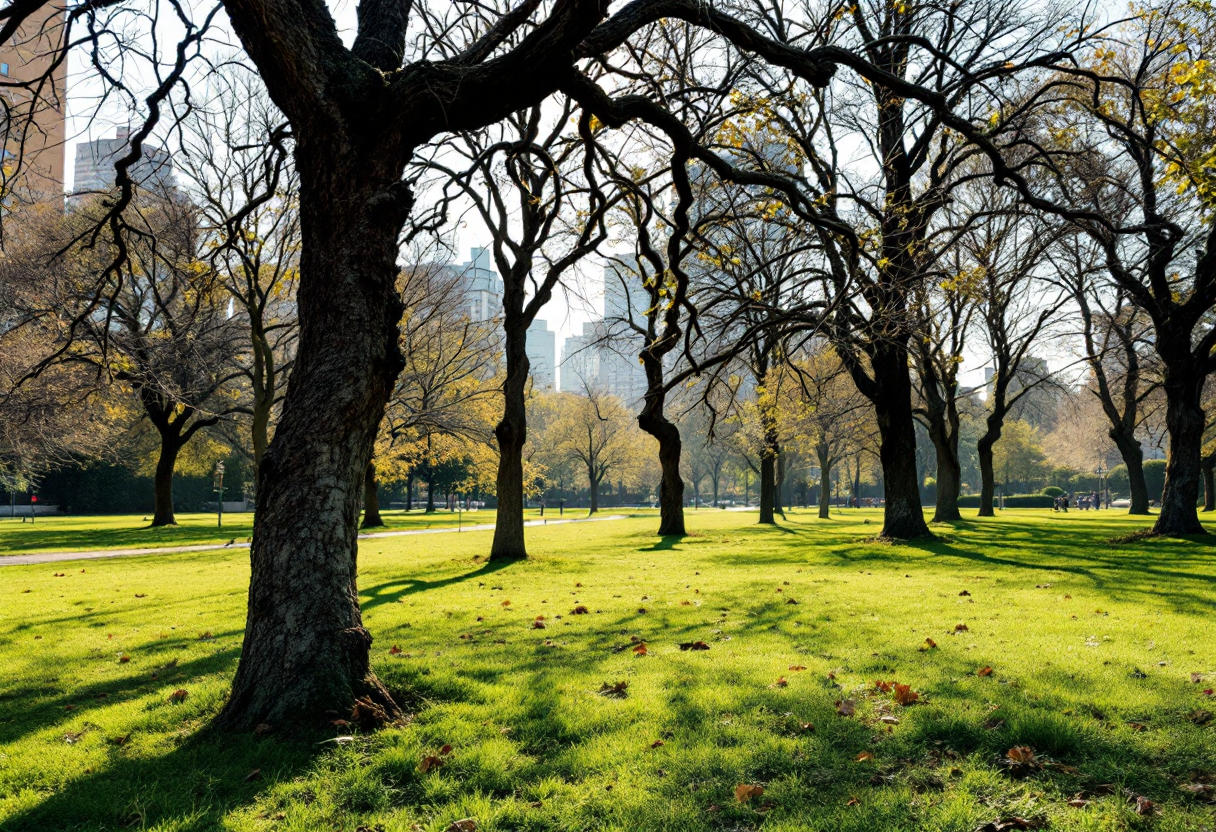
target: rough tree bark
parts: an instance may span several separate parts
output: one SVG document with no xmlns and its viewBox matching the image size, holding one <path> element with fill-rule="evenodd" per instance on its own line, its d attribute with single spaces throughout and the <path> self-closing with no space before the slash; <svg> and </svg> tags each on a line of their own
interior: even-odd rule
<svg viewBox="0 0 1216 832">
<path fill-rule="evenodd" d="M 1150 515 L 1149 506 L 1150 500 L 1143 465 L 1143 452 L 1141 443 L 1120 424 L 1119 428 L 1113 427 L 1108 434 L 1117 447 L 1128 473 L 1130 497 L 1129 515 Z"/>
<path fill-rule="evenodd" d="M 686 534 L 683 506 L 683 498 L 685 486 L 679 470 L 682 445 L 679 429 L 663 414 L 665 397 L 660 380 L 658 387 L 652 384 L 644 399 L 644 406 L 637 418 L 639 426 L 658 441 L 659 448 L 658 452 L 661 471 L 660 496 L 660 522 L 658 534 L 662 536 L 682 536 Z M 647 367 L 648 376 L 651 368 Z"/>
<path fill-rule="evenodd" d="M 959 460 L 957 434 L 953 438 L 941 437 L 941 443 L 935 436 L 934 441 L 937 458 L 936 480 L 937 486 L 933 522 L 947 522 L 961 519 L 958 502 L 961 485 L 961 465 Z"/>
<path fill-rule="evenodd" d="M 785 517 L 784 507 L 786 504 L 785 484 L 786 486 L 786 465 L 787 459 L 784 453 L 778 452 L 776 459 L 774 491 L 774 511 L 784 519 Z"/>
<path fill-rule="evenodd" d="M 357 517 L 377 428 L 403 361 L 398 349 L 398 324 L 403 309 L 395 289 L 397 240 L 408 211 L 408 200 L 400 190 L 399 153 L 353 140 L 338 122 L 327 141 L 314 130 L 299 133 L 295 157 L 301 183 L 302 275 L 297 298 L 301 323 L 296 363 L 280 423 L 260 469 L 245 640 L 231 696 L 217 722 L 224 727 L 284 724 L 298 715 L 320 716 L 328 709 L 362 700 L 388 717 L 399 709 L 369 667 L 370 633 L 363 627 L 356 584 Z"/>
<path fill-rule="evenodd" d="M 995 496 L 995 482 L 993 448 L 1001 436 L 1002 419 L 994 420 L 992 414 L 988 418 L 988 428 L 984 435 L 977 441 L 977 453 L 981 476 L 981 490 L 978 517 L 995 517 L 993 503 Z"/>
<path fill-rule="evenodd" d="M 184 443 L 180 435 L 170 425 L 160 431 L 160 450 L 154 477 L 154 513 L 151 525 L 155 527 L 176 525 L 173 495 L 173 480 L 177 458 Z"/>
<path fill-rule="evenodd" d="M 818 516 L 822 519 L 828 519 L 830 515 L 830 490 L 829 486 L 831 473 L 834 462 L 831 456 L 830 449 L 825 441 L 819 441 L 816 447 L 816 452 L 820 470 L 819 505 L 819 511 Z"/>
<path fill-rule="evenodd" d="M 524 533 L 524 515 L 523 452 L 526 441 L 526 387 L 530 364 L 526 354 L 526 324 L 521 319 L 505 329 L 505 352 L 506 376 L 503 387 L 504 395 L 503 416 L 494 429 L 500 454 L 497 476 L 497 498 L 496 523 L 489 559 L 493 561 L 520 559 L 527 557 Z M 522 308 L 522 286 L 519 286 L 518 305 Z"/>
<path fill-rule="evenodd" d="M 602 477 L 597 477 L 595 471 L 589 467 L 588 473 L 589 483 L 589 515 L 596 513 L 599 509 L 599 488 Z"/>
<path fill-rule="evenodd" d="M 1185 341 L 1180 337 L 1176 346 L 1159 333 L 1158 349 L 1165 366 L 1164 389 L 1167 403 L 1166 422 L 1169 438 L 1165 484 L 1160 512 L 1152 529 L 1155 534 L 1171 536 L 1207 534 L 1198 517 L 1199 488 L 1202 475 L 1201 456 L 1205 424 L 1205 416 L 1201 399 L 1205 374 L 1195 370 L 1191 357 L 1188 331 Z"/>
<path fill-rule="evenodd" d="M 1209 512 L 1216 511 L 1216 450 L 1202 457 L 1201 463 L 1203 479 L 1204 497 L 1204 503 L 1203 512 Z"/>
<path fill-rule="evenodd" d="M 872 359 L 877 395 L 870 398 L 874 405 L 880 436 L 879 456 L 882 465 L 885 509 L 882 536 L 897 539 L 911 539 L 932 536 L 924 519 L 917 474 L 915 449 L 916 445 L 907 349 L 905 344 L 891 342 L 875 346 Z"/>
<path fill-rule="evenodd" d="M 378 487 L 374 462 L 369 462 L 366 468 L 363 485 L 364 492 L 363 499 L 364 508 L 361 528 L 371 528 L 384 526 L 379 510 Z"/>
</svg>

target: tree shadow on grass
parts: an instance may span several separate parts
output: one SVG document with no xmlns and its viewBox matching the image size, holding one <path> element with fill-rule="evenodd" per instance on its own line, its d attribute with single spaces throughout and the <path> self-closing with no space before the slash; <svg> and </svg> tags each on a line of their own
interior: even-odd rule
<svg viewBox="0 0 1216 832">
<path fill-rule="evenodd" d="M 14 715 L 10 721 L 0 723 L 0 743 L 13 743 L 25 736 L 61 723 L 122 702 L 127 698 L 141 697 L 156 689 L 196 677 L 235 672 L 235 663 L 241 650 L 238 645 L 188 662 L 163 666 L 157 674 L 164 678 L 153 679 L 148 669 L 104 682 L 72 688 L 72 692 L 52 697 L 46 697 L 47 689 L 41 684 L 35 684 L 0 695 L 0 710 Z"/>
<path fill-rule="evenodd" d="M 386 603 L 393 603 L 413 594 L 442 588 L 480 577 L 487 576 L 523 561 L 519 560 L 488 560 L 483 564 L 471 571 L 456 575 L 431 580 L 406 578 L 394 579 L 371 586 L 361 587 L 359 591 L 361 606 L 364 612 Z"/>
<path fill-rule="evenodd" d="M 49 830 L 103 830 L 162 826 L 180 832 L 200 832 L 222 828 L 226 814 L 250 802 L 277 783 L 293 779 L 310 763 L 319 748 L 316 736 L 255 736 L 251 734 L 227 734 L 204 728 L 164 755 L 152 757 L 139 756 L 136 749 L 116 746 L 109 750 L 109 761 L 95 770 L 88 769 L 33 805 L 0 822 L 1 832 L 45 832 Z"/>
<path fill-rule="evenodd" d="M 675 549 L 677 545 L 685 541 L 688 536 L 687 534 L 672 534 L 662 536 L 653 545 L 639 549 L 642 552 L 667 551 Z"/>
</svg>

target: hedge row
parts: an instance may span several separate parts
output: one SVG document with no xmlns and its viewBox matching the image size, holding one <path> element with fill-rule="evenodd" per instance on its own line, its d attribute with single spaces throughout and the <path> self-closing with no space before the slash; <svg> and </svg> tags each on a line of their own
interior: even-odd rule
<svg viewBox="0 0 1216 832">
<path fill-rule="evenodd" d="M 1052 508 L 1054 504 L 1054 497 L 1040 494 L 1036 495 L 1012 495 L 1005 497 L 1004 504 L 1006 508 Z M 959 508 L 979 508 L 981 498 L 977 495 L 959 496 L 958 501 Z M 999 506 L 999 498 L 995 498 L 993 502 L 994 507 Z"/>
</svg>

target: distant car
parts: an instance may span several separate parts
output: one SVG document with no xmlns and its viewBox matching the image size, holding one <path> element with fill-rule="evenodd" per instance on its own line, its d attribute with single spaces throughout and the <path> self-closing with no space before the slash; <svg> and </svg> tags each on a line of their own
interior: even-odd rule
<svg viewBox="0 0 1216 832">
<path fill-rule="evenodd" d="M 1110 507 L 1115 508 L 1130 508 L 1130 499 L 1126 498 L 1121 498 L 1110 501 Z"/>
</svg>

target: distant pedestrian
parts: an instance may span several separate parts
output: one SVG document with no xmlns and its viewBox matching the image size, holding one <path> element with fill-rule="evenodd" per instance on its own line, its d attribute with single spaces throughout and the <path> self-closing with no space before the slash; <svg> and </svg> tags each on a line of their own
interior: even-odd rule
<svg viewBox="0 0 1216 832">
<path fill-rule="evenodd" d="M 1066 492 L 1062 497 L 1062 512 L 1067 513 L 1069 508 L 1070 502 L 1070 498 Z"/>
</svg>

